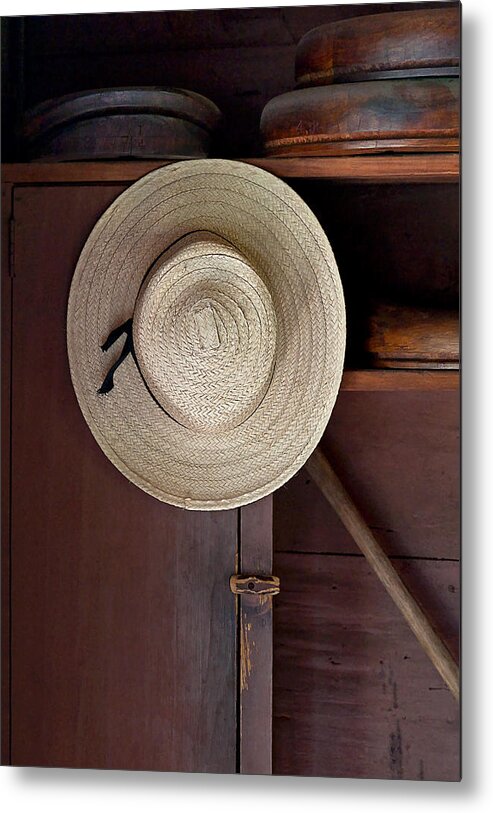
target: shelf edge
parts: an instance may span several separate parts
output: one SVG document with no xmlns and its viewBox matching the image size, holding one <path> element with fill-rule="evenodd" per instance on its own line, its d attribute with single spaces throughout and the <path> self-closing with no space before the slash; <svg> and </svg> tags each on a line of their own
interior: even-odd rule
<svg viewBox="0 0 493 813">
<path fill-rule="evenodd" d="M 371 370 L 348 370 L 344 372 L 340 390 L 347 391 L 363 392 L 374 391 L 460 391 L 460 370 L 379 370 L 373 369 Z"/>
<path fill-rule="evenodd" d="M 459 154 L 455 153 L 429 154 L 385 155 L 330 157 L 245 158 L 236 160 L 262 168 L 282 178 L 323 179 L 342 182 L 373 183 L 458 183 L 460 174 Z M 169 161 L 118 161 L 2 164 L 2 182 L 22 184 L 132 182 L 154 170 L 173 162 Z"/>
</svg>

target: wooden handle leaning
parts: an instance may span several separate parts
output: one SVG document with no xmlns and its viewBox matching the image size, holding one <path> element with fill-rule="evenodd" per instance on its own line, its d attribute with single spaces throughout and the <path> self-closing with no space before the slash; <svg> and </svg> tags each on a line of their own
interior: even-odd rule
<svg viewBox="0 0 493 813">
<path fill-rule="evenodd" d="M 455 698 L 459 700 L 459 669 L 447 648 L 433 627 L 425 614 L 405 585 L 358 510 L 321 450 L 317 448 L 304 466 L 355 541 L 415 635 L 417 639 Z"/>
</svg>

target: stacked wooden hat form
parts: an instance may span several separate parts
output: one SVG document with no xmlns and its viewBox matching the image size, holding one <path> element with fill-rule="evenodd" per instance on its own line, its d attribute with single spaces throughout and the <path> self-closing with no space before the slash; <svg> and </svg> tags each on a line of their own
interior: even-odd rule
<svg viewBox="0 0 493 813">
<path fill-rule="evenodd" d="M 265 153 L 274 156 L 325 156 L 383 152 L 440 152 L 457 150 L 459 133 L 459 93 L 460 15 L 459 7 L 439 9 L 381 13 L 342 20 L 315 28 L 303 37 L 297 47 L 295 72 L 297 89 L 272 99 L 265 107 L 261 119 L 261 132 Z"/>
</svg>

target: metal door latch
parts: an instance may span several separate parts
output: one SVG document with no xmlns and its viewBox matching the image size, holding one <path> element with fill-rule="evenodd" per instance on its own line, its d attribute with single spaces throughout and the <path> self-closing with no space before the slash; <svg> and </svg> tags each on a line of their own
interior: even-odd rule
<svg viewBox="0 0 493 813">
<path fill-rule="evenodd" d="M 275 576 L 260 576 L 250 575 L 246 576 L 237 574 L 230 577 L 230 588 L 233 594 L 268 595 L 277 595 L 280 591 L 280 579 Z"/>
</svg>

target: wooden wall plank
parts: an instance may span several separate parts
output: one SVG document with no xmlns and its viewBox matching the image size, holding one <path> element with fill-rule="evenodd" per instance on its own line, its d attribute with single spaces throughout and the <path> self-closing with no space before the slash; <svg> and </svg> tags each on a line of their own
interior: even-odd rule
<svg viewBox="0 0 493 813">
<path fill-rule="evenodd" d="M 362 393 L 341 391 L 321 445 L 338 475 L 389 556 L 418 556 L 432 558 L 459 559 L 460 529 L 459 506 L 459 393 L 436 392 Z M 304 469 L 277 492 L 274 504 L 274 531 L 275 547 L 277 552 L 357 553 L 356 545 Z"/>
<path fill-rule="evenodd" d="M 274 774 L 366 778 L 440 780 L 457 781 L 460 777 L 459 752 L 459 709 L 399 613 L 361 556 L 277 554 L 274 562 L 283 586 L 275 607 Z M 414 560 L 397 563 L 401 577 L 423 604 L 453 652 L 458 649 L 459 585 L 458 563 Z"/>
<path fill-rule="evenodd" d="M 366 183 L 456 183 L 459 179 L 459 155 L 455 153 L 405 154 L 339 156 L 339 157 L 296 157 L 291 158 L 259 157 L 245 160 L 284 178 L 330 179 L 334 181 Z"/>
<path fill-rule="evenodd" d="M 2 458 L 1 465 L 2 486 L 1 507 L 1 645 L 1 764 L 6 765 L 10 764 L 11 755 L 10 742 L 10 627 L 11 620 L 10 607 L 10 502 L 11 498 L 10 483 L 11 456 L 10 439 L 11 409 L 11 337 L 12 315 L 12 270 L 11 261 L 13 252 L 11 220 L 12 214 L 12 184 L 2 184 L 1 234 L 2 232 L 1 281 L 1 364 L 2 368 L 1 393 Z"/>
<path fill-rule="evenodd" d="M 239 599 L 240 655 L 239 669 L 240 721 L 240 773 L 261 775 L 272 773 L 272 682 L 273 660 L 273 632 L 272 628 L 273 602 L 272 596 L 241 595 Z M 240 509 L 240 573 L 245 576 L 272 576 L 273 541 L 272 536 L 272 495 Z"/>
<path fill-rule="evenodd" d="M 349 370 L 344 372 L 341 384 L 341 390 L 360 392 L 378 391 L 383 392 L 414 391 L 443 391 L 457 392 L 460 387 L 460 372 L 443 370 L 438 371 L 422 370 Z"/>
</svg>

